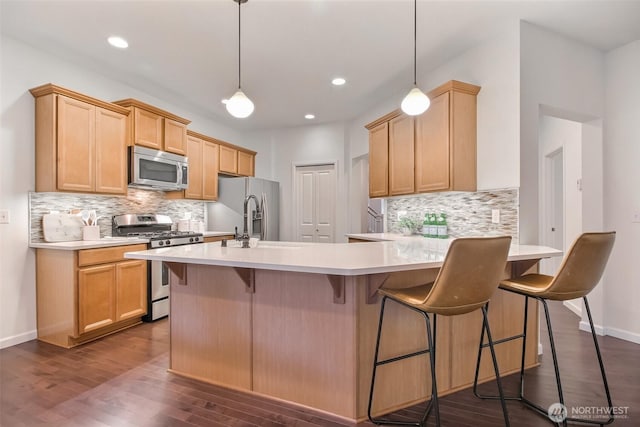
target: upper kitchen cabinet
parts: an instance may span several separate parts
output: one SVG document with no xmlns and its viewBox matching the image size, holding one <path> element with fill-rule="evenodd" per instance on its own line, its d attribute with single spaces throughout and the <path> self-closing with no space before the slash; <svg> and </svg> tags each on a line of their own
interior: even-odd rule
<svg viewBox="0 0 640 427">
<path fill-rule="evenodd" d="M 449 191 L 477 191 L 476 142 L 477 127 L 476 110 L 476 99 L 481 87 L 457 81 L 449 81 L 428 93 L 431 103 L 430 108 L 423 114 L 415 118 L 415 178 L 416 192 Z"/>
<path fill-rule="evenodd" d="M 365 126 L 369 131 L 369 197 L 379 197 L 439 191 L 476 191 L 476 97 L 481 87 L 457 81 L 450 81 L 427 93 L 432 102 L 430 108 L 420 116 L 412 117 L 407 116 L 400 110 L 396 110 Z"/>
<path fill-rule="evenodd" d="M 203 200 L 217 200 L 218 196 L 218 180 L 219 146 L 214 139 L 188 130 L 187 141 L 187 156 L 189 159 L 189 186 L 184 192 L 184 198 Z"/>
<path fill-rule="evenodd" d="M 36 114 L 36 191 L 43 192 L 65 191 L 91 193 L 126 194 L 127 190 L 127 126 L 126 119 L 129 111 L 122 107 L 106 102 L 51 84 L 47 84 L 30 90 L 35 99 Z"/>
<path fill-rule="evenodd" d="M 187 135 L 187 126 L 190 121 L 150 105 L 134 99 L 126 99 L 113 102 L 130 110 L 129 123 L 129 130 L 133 144 L 181 155 L 186 155 Z"/>
<path fill-rule="evenodd" d="M 219 172 L 226 175 L 243 176 L 254 176 L 255 172 L 255 158 L 256 152 L 221 141 L 219 141 L 220 147 Z"/>
</svg>

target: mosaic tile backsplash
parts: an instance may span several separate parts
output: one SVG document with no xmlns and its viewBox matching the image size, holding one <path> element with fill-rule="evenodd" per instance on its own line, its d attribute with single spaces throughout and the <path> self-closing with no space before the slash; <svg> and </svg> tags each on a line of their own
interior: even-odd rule
<svg viewBox="0 0 640 427">
<path fill-rule="evenodd" d="M 426 212 L 442 212 L 447 215 L 448 233 L 451 237 L 497 235 L 511 235 L 514 242 L 518 242 L 519 232 L 518 216 L 519 202 L 518 189 L 496 190 L 472 192 L 458 192 L 426 194 L 408 197 L 386 199 L 386 217 L 385 231 L 390 232 L 402 232 L 397 218 L 399 211 L 406 211 L 408 216 L 422 223 Z M 500 224 L 492 224 L 492 209 L 500 209 Z"/>
<path fill-rule="evenodd" d="M 42 230 L 42 216 L 53 211 L 65 213 L 72 209 L 89 209 L 96 210 L 97 215 L 101 217 L 98 221 L 101 236 L 112 236 L 111 223 L 112 216 L 127 213 L 151 213 L 169 215 L 174 222 L 185 217 L 185 214 L 191 213 L 191 219 L 199 221 L 206 221 L 204 202 L 192 200 L 174 200 L 164 199 L 164 193 L 160 191 L 152 191 L 129 188 L 127 196 L 112 196 L 69 193 L 47 193 L 33 192 L 29 193 L 30 205 L 30 242 L 43 242 L 44 238 Z"/>
</svg>

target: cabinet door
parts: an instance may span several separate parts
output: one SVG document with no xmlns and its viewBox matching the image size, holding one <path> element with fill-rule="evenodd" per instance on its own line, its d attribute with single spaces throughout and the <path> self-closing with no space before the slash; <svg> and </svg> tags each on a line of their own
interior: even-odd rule
<svg viewBox="0 0 640 427">
<path fill-rule="evenodd" d="M 385 122 L 370 130 L 369 135 L 369 197 L 379 197 L 388 195 L 388 162 L 389 148 L 388 123 Z"/>
<path fill-rule="evenodd" d="M 219 149 L 219 145 L 208 141 L 204 141 L 202 156 L 203 192 L 202 197 L 205 200 L 217 200 L 218 196 L 218 181 Z"/>
<path fill-rule="evenodd" d="M 163 118 L 157 114 L 141 109 L 137 107 L 133 107 L 134 123 L 134 144 L 151 148 L 158 150 L 162 150 L 163 132 Z"/>
<path fill-rule="evenodd" d="M 237 150 L 220 144 L 220 148 L 219 171 L 222 173 L 237 174 L 238 172 L 237 168 L 238 152 Z"/>
<path fill-rule="evenodd" d="M 95 161 L 95 106 L 60 95 L 58 99 L 57 156 L 57 189 L 64 190 L 86 192 L 94 192 L 95 184 L 95 173 L 94 169 Z"/>
<path fill-rule="evenodd" d="M 412 194 L 414 191 L 414 120 L 410 116 L 402 115 L 392 119 L 389 123 L 389 195 Z"/>
<path fill-rule="evenodd" d="M 203 162 L 203 140 L 192 136 L 187 136 L 187 156 L 189 159 L 189 182 L 188 187 L 185 191 L 185 198 L 202 199 L 203 193 L 203 172 L 202 168 Z"/>
<path fill-rule="evenodd" d="M 415 148 L 416 192 L 424 192 L 450 189 L 450 124 L 449 116 L 450 94 L 447 92 L 431 100 L 430 108 L 423 114 L 416 118 L 416 141 Z"/>
<path fill-rule="evenodd" d="M 97 107 L 96 112 L 95 144 L 96 156 L 95 191 L 104 193 L 127 194 L 127 164 L 126 141 L 126 116 L 112 111 Z"/>
<path fill-rule="evenodd" d="M 78 269 L 78 334 L 82 334 L 111 324 L 116 321 L 115 290 L 116 277 L 115 268 L 115 264 L 108 264 L 91 267 Z"/>
<path fill-rule="evenodd" d="M 254 176 L 254 160 L 255 156 L 251 154 L 242 151 L 238 151 L 237 156 L 237 171 L 238 175 L 245 176 Z"/>
<path fill-rule="evenodd" d="M 170 152 L 181 155 L 185 155 L 186 151 L 187 131 L 187 126 L 182 123 L 166 118 L 164 120 L 164 151 Z"/>
<path fill-rule="evenodd" d="M 115 298 L 116 312 L 116 321 L 120 321 L 136 317 L 141 317 L 147 313 L 147 262 L 143 260 L 136 260 L 121 262 L 116 264 L 116 294 Z"/>
</svg>

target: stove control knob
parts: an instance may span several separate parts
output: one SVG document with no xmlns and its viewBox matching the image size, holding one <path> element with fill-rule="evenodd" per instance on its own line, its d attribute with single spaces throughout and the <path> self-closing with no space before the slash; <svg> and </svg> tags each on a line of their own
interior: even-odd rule
<svg viewBox="0 0 640 427">
<path fill-rule="evenodd" d="M 166 240 L 165 243 L 168 247 L 171 243 L 171 241 L 170 240 Z"/>
<path fill-rule="evenodd" d="M 200 241 L 200 237 L 195 237 L 194 240 L 195 242 L 199 242 Z"/>
<path fill-rule="evenodd" d="M 189 240 L 191 244 L 192 243 L 194 242 L 194 238 L 192 237 L 191 236 Z"/>
<path fill-rule="evenodd" d="M 164 242 L 163 241 L 159 241 L 158 245 L 161 246 L 165 245 L 164 244 Z"/>
</svg>

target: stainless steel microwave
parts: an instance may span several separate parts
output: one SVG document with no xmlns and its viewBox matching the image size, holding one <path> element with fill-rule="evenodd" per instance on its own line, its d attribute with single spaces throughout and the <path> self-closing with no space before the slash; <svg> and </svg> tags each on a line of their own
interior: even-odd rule
<svg viewBox="0 0 640 427">
<path fill-rule="evenodd" d="M 188 188 L 188 161 L 187 157 L 182 156 L 171 153 L 160 151 L 138 146 L 130 146 L 130 155 L 129 186 L 134 187 L 170 191 L 182 190 Z"/>
</svg>

